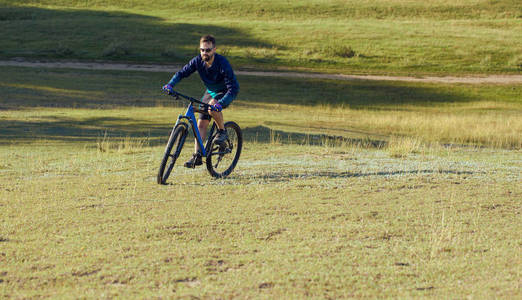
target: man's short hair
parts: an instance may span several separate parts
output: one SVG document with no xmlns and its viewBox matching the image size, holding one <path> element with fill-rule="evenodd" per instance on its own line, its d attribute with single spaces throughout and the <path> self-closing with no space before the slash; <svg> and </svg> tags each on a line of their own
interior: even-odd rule
<svg viewBox="0 0 522 300">
<path fill-rule="evenodd" d="M 212 43 L 212 44 L 214 48 L 216 44 L 215 39 L 212 35 L 205 35 L 201 37 L 200 42 L 201 43 L 208 42 Z"/>
</svg>

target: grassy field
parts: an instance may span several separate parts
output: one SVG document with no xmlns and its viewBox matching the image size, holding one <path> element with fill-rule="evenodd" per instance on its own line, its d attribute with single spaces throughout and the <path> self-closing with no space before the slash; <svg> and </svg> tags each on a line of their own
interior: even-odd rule
<svg viewBox="0 0 522 300">
<path fill-rule="evenodd" d="M 392 81 L 347 81 L 239 76 L 241 95 L 225 113 L 225 118 L 240 123 L 246 141 L 237 169 L 226 179 L 214 180 L 203 167 L 191 171 L 177 165 L 166 186 L 156 185 L 156 175 L 170 129 L 185 106 L 162 94 L 159 89 L 173 73 L 8 67 L 0 67 L 0 298 L 183 298 L 297 299 L 310 298 L 521 298 L 521 263 L 522 85 L 416 83 Z M 218 37 L 218 52 L 228 56 L 235 68 L 262 70 L 294 70 L 351 74 L 519 74 L 522 70 L 522 6 L 518 0 L 417 1 L 397 0 L 357 1 L 350 0 L 260 1 L 253 3 L 237 0 L 138 1 L 0 0 L 0 59 L 28 59 L 126 61 L 145 63 L 183 63 L 196 54 L 199 36 L 210 32 Z M 203 91 L 195 75 L 179 84 L 182 92 L 198 97 Z M 180 160 L 185 161 L 193 152 L 190 139 Z"/>
<path fill-rule="evenodd" d="M 237 170 L 227 180 L 212 180 L 206 171 L 176 169 L 168 187 L 155 185 L 155 174 L 163 147 L 145 147 L 132 151 L 100 153 L 93 144 L 41 142 L 28 145 L 18 144 L 0 147 L 2 161 L 0 183 L 1 248 L 0 295 L 7 298 L 46 297 L 73 298 L 81 295 L 89 298 L 168 297 L 238 298 L 336 298 L 359 297 L 516 298 L 520 296 L 520 153 L 485 150 L 452 150 L 435 154 L 417 154 L 405 159 L 391 159 L 386 152 L 355 148 L 248 143 Z"/>
<path fill-rule="evenodd" d="M 182 63 L 197 54 L 197 41 L 202 34 L 213 33 L 218 39 L 218 52 L 227 55 L 236 67 L 268 70 L 284 69 L 347 73 L 441 74 L 496 73 L 520 73 L 522 69 L 522 6 L 519 1 L 513 0 L 419 1 L 396 0 L 392 1 L 313 0 L 301 1 L 263 1 L 247 4 L 240 0 L 204 1 L 174 1 L 156 0 L 147 2 L 126 0 L 122 1 L 20 1 L 2 0 L 0 4 L 1 41 L 0 58 L 24 57 L 35 59 L 68 59 Z"/>
<path fill-rule="evenodd" d="M 156 185 L 155 177 L 169 130 L 183 106 L 172 102 L 158 90 L 171 74 L 112 71 L 63 70 L 2 67 L 0 89 L 0 297 L 109 298 L 349 298 L 353 297 L 520 298 L 521 246 L 521 120 L 520 86 L 494 85 L 455 85 L 384 82 L 275 79 L 240 76 L 241 94 L 224 116 L 241 124 L 247 141 L 237 168 L 228 179 L 213 180 L 203 168 L 189 170 L 177 166 L 167 186 Z M 202 92 L 197 77 L 182 83 L 183 92 L 196 96 Z M 186 147 L 185 159 L 192 149 Z"/>
</svg>

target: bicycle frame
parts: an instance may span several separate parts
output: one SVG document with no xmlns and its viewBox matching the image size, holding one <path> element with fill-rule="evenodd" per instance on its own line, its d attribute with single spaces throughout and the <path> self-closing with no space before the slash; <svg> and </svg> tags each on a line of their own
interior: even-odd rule
<svg viewBox="0 0 522 300">
<path fill-rule="evenodd" d="M 207 144 L 204 148 L 202 138 L 199 129 L 197 125 L 197 121 L 195 115 L 195 111 L 202 113 L 206 113 L 211 106 L 205 103 L 188 96 L 186 96 L 174 91 L 168 94 L 178 99 L 180 96 L 190 101 L 185 114 L 183 115 L 179 115 L 176 124 L 174 125 L 174 129 L 181 122 L 186 119 L 190 126 L 192 127 L 194 135 L 197 141 L 202 156 L 205 157 L 207 156 L 208 147 L 210 146 L 210 142 L 216 126 L 215 122 L 213 122 L 210 132 L 208 132 L 207 137 Z M 193 105 L 195 103 L 199 104 L 204 106 L 204 110 L 195 109 Z"/>
</svg>

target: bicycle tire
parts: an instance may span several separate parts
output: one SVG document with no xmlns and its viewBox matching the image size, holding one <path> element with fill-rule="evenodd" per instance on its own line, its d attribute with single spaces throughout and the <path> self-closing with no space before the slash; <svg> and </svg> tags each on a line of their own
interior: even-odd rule
<svg viewBox="0 0 522 300">
<path fill-rule="evenodd" d="M 165 151 L 159 170 L 157 177 L 157 184 L 166 184 L 166 181 L 170 175 L 176 161 L 179 156 L 182 149 L 188 132 L 188 128 L 187 124 L 183 123 L 179 123 L 174 129 L 171 133 Z M 174 148 L 175 143 L 176 147 Z"/>
<path fill-rule="evenodd" d="M 224 147 L 217 144 L 212 141 L 210 145 L 210 148 L 207 154 L 206 163 L 207 169 L 212 176 L 216 178 L 223 178 L 228 176 L 234 169 L 237 164 L 241 153 L 243 140 L 242 137 L 242 133 L 239 125 L 231 121 L 224 124 L 227 131 L 228 137 L 226 144 Z M 225 164 L 220 166 L 223 162 Z"/>
</svg>

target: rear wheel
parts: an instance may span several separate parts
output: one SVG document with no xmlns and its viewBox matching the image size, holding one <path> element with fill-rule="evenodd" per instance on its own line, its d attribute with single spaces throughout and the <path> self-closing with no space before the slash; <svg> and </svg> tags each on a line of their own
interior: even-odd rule
<svg viewBox="0 0 522 300">
<path fill-rule="evenodd" d="M 213 177 L 220 178 L 228 176 L 234 169 L 239 159 L 242 148 L 242 133 L 240 127 L 234 122 L 228 122 L 224 124 L 227 132 L 228 138 L 224 145 L 219 145 L 212 141 L 210 147 L 206 160 L 206 165 L 209 172 Z"/>
<path fill-rule="evenodd" d="M 157 184 L 165 184 L 183 147 L 187 135 L 188 129 L 187 124 L 183 123 L 179 123 L 174 129 L 171 133 L 159 170 L 157 177 Z"/>
</svg>

